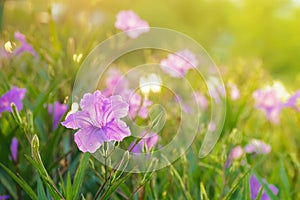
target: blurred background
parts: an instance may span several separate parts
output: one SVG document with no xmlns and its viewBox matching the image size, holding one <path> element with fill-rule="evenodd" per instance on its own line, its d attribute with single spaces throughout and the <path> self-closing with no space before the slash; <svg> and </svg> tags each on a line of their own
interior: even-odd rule
<svg viewBox="0 0 300 200">
<path fill-rule="evenodd" d="M 48 47 L 42 43 L 58 43 L 62 46 L 68 46 L 67 42 L 71 37 L 74 42 L 74 52 L 82 51 L 85 55 L 96 45 L 111 35 L 118 32 L 114 27 L 115 15 L 121 10 L 132 9 L 143 19 L 149 22 L 150 26 L 170 28 L 186 34 L 194 39 L 206 49 L 218 66 L 236 67 L 242 67 L 241 62 L 248 61 L 260 61 L 264 68 L 268 69 L 273 77 L 287 83 L 293 88 L 299 87 L 300 75 L 300 0 L 169 0 L 91 0 L 79 1 L 69 0 L 59 1 L 23 0 L 7 1 L 1 0 L 2 41 L 13 40 L 13 32 L 18 30 L 28 36 L 28 40 L 34 42 L 33 46 L 41 45 L 42 49 Z M 57 38 L 53 38 L 53 30 L 57 33 Z M 246 65 L 247 70 L 251 71 L 251 65 Z"/>
</svg>

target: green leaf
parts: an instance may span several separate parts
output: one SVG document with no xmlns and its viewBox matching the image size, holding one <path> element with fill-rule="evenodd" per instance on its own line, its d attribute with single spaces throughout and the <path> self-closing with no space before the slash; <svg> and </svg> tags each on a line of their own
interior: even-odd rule
<svg viewBox="0 0 300 200">
<path fill-rule="evenodd" d="M 281 159 L 280 164 L 280 178 L 283 185 L 283 187 L 280 187 L 283 189 L 284 199 L 287 200 L 291 199 L 290 194 L 289 195 L 290 188 L 288 180 L 288 178 L 285 168 L 283 161 Z"/>
<path fill-rule="evenodd" d="M 263 192 L 263 187 L 261 187 L 259 191 L 258 195 L 257 195 L 255 200 L 261 200 L 261 199 Z"/>
<path fill-rule="evenodd" d="M 251 167 L 250 169 L 243 174 L 244 175 L 239 176 L 239 178 L 237 178 L 234 185 L 227 194 L 224 198 L 224 200 L 229 200 L 233 197 L 232 196 L 234 193 L 242 183 L 242 182 L 245 178 L 250 172 L 252 169 Z"/>
<path fill-rule="evenodd" d="M 200 186 L 201 196 L 201 200 L 209 200 L 209 198 L 205 189 L 203 182 L 200 182 Z"/>
<path fill-rule="evenodd" d="M 131 173 L 128 173 L 127 175 L 122 178 L 118 179 L 119 180 L 115 182 L 101 198 L 102 199 L 107 199 L 113 192 L 117 190 L 119 186 L 127 180 L 131 175 Z"/>
<path fill-rule="evenodd" d="M 66 191 L 66 200 L 71 200 L 72 198 L 72 189 L 71 178 L 70 171 L 69 171 L 67 176 Z"/>
<path fill-rule="evenodd" d="M 42 166 L 30 157 L 26 155 L 25 154 L 26 159 L 33 165 L 38 172 L 42 179 L 44 183 L 50 192 L 54 199 L 61 199 L 60 195 L 59 195 L 55 189 L 55 186 L 52 185 L 51 180 L 50 181 L 47 175 L 48 174 L 43 173 L 43 169 Z"/>
<path fill-rule="evenodd" d="M 243 199 L 245 200 L 249 200 L 251 199 L 250 190 L 250 184 L 249 180 L 250 178 L 249 174 L 247 174 L 244 180 L 244 190 Z"/>
<path fill-rule="evenodd" d="M 179 183 L 179 187 L 181 187 L 182 191 L 184 194 L 186 198 L 187 199 L 191 199 L 189 200 L 193 199 L 190 193 L 187 191 L 183 181 L 179 173 L 173 166 L 174 165 L 170 165 L 171 171 L 176 179 L 177 179 Z"/>
<path fill-rule="evenodd" d="M 36 101 L 35 106 L 33 112 L 33 116 L 36 116 L 39 111 L 44 108 L 44 104 L 48 99 L 50 94 L 59 84 L 60 83 L 59 80 L 55 80 L 57 81 L 53 81 L 53 82 L 48 89 L 48 90 L 40 94 Z"/>
<path fill-rule="evenodd" d="M 90 154 L 88 153 L 84 153 L 83 155 L 82 153 L 81 161 L 80 159 L 79 165 L 76 172 L 73 185 L 73 199 L 78 199 L 78 195 L 84 178 L 85 170 L 87 169 L 89 161 Z"/>
<path fill-rule="evenodd" d="M 40 176 L 38 176 L 37 181 L 38 198 L 38 200 L 43 200 L 47 199 L 47 197 L 44 189 L 43 184 L 41 180 Z"/>
<path fill-rule="evenodd" d="M 0 181 L 2 185 L 3 186 L 7 189 L 10 194 L 10 195 L 12 198 L 13 199 L 17 199 L 17 192 L 15 188 L 15 182 L 12 180 L 1 170 L 0 173 Z"/>
<path fill-rule="evenodd" d="M 19 184 L 28 195 L 31 199 L 36 200 L 38 200 L 37 196 L 30 186 L 26 183 L 21 176 L 17 174 L 17 175 L 15 174 L 1 163 L 0 162 L 0 167 L 2 167 L 9 175 L 13 179 Z"/>
<path fill-rule="evenodd" d="M 23 123 L 21 117 L 17 108 L 15 104 L 13 103 L 12 102 L 11 107 L 13 117 L 17 123 L 18 124 L 22 124 Z"/>
</svg>

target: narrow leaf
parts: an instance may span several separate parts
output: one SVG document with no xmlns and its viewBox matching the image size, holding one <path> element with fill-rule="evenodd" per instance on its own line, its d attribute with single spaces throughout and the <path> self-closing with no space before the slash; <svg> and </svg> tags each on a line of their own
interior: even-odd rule
<svg viewBox="0 0 300 200">
<path fill-rule="evenodd" d="M 43 184 L 39 176 L 38 175 L 37 182 L 38 196 L 38 200 L 43 200 L 47 199 L 47 197 L 44 189 Z"/>
<path fill-rule="evenodd" d="M 72 198 L 72 192 L 71 177 L 70 173 L 69 171 L 67 176 L 66 191 L 66 200 L 71 200 Z"/>
<path fill-rule="evenodd" d="M 19 184 L 28 195 L 31 199 L 36 200 L 38 200 L 37 196 L 30 186 L 24 181 L 20 175 L 18 175 L 14 174 L 11 170 L 6 167 L 1 163 L 0 162 L 0 167 L 2 167 L 8 174 L 13 179 Z"/>
<path fill-rule="evenodd" d="M 88 153 L 84 153 L 83 155 L 82 153 L 81 161 L 80 159 L 79 165 L 76 172 L 73 185 L 73 199 L 78 199 L 78 196 L 82 182 L 83 182 L 85 171 L 87 169 L 89 161 L 90 154 Z"/>
</svg>

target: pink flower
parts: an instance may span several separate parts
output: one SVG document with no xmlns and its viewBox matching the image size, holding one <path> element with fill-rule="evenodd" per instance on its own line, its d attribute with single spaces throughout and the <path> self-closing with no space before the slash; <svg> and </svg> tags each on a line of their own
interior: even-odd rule
<svg viewBox="0 0 300 200">
<path fill-rule="evenodd" d="M 125 11 L 120 11 L 117 15 L 117 20 L 115 23 L 115 27 L 125 32 L 131 38 L 136 38 L 141 34 L 149 31 L 149 23 L 141 19 L 140 18 L 136 13 L 131 10 L 123 10 Z"/>
<path fill-rule="evenodd" d="M 160 65 L 163 71 L 173 77 L 180 78 L 184 76 L 186 76 L 185 75 L 189 69 L 191 69 L 197 66 L 198 64 L 198 62 L 195 56 L 190 50 L 186 49 L 185 50 L 177 52 L 176 54 L 169 54 L 167 58 L 162 60 L 161 59 Z"/>
<path fill-rule="evenodd" d="M 210 121 L 208 125 L 208 131 L 212 132 L 216 130 L 216 123 L 212 121 Z"/>
<path fill-rule="evenodd" d="M 228 83 L 228 86 L 230 90 L 230 94 L 231 100 L 234 100 L 232 101 L 239 99 L 240 97 L 240 92 L 237 86 L 235 85 L 237 84 L 232 83 Z"/>
<path fill-rule="evenodd" d="M 241 146 L 237 146 L 233 148 L 230 153 L 229 156 L 230 159 L 233 160 L 239 159 L 243 154 L 243 152 L 244 152 L 242 147 Z"/>
<path fill-rule="evenodd" d="M 297 91 L 289 98 L 285 104 L 285 107 L 289 107 L 294 109 L 298 112 L 300 112 L 300 90 Z"/>
<path fill-rule="evenodd" d="M 206 98 L 202 93 L 198 92 L 194 92 L 193 94 L 196 102 L 203 110 L 207 109 L 208 105 L 208 102 Z"/>
<path fill-rule="evenodd" d="M 115 68 L 110 68 L 108 71 L 108 76 L 106 80 L 106 88 L 103 92 L 103 93 L 105 96 L 109 96 L 113 94 L 119 94 L 125 91 L 128 87 L 128 80 L 123 77 L 122 72 Z"/>
<path fill-rule="evenodd" d="M 189 106 L 183 102 L 183 101 L 180 95 L 175 95 L 175 97 L 174 97 L 176 102 L 179 104 L 181 110 L 185 112 L 186 113 L 190 113 L 191 111 L 191 110 L 190 106 Z"/>
<path fill-rule="evenodd" d="M 245 152 L 247 153 L 264 154 L 268 154 L 271 150 L 271 146 L 267 144 L 262 141 L 256 139 L 252 139 L 249 144 L 247 144 L 244 148 Z"/>
<path fill-rule="evenodd" d="M 262 89 L 257 90 L 253 93 L 253 97 L 255 100 L 255 107 L 265 112 L 265 114 L 268 120 L 274 124 L 278 124 L 280 120 L 280 113 L 284 106 L 284 104 L 282 100 L 286 94 L 286 93 L 283 89 L 279 87 L 275 84 L 272 87 L 268 86 Z"/>
<path fill-rule="evenodd" d="M 128 114 L 131 119 L 135 118 L 137 115 L 144 119 L 147 118 L 148 114 L 148 107 L 152 105 L 152 101 L 151 101 L 147 99 L 142 99 L 141 95 L 140 95 L 136 93 L 130 93 L 125 95 L 127 100 L 129 104 L 129 114 Z"/>
<path fill-rule="evenodd" d="M 75 112 L 77 113 L 70 114 L 62 124 L 64 126 L 68 128 L 75 129 L 79 129 L 75 134 L 74 138 L 76 143 L 78 147 L 81 151 L 86 152 L 94 153 L 104 142 L 115 141 L 122 141 L 126 137 L 130 136 L 131 134 L 129 127 L 120 118 L 124 117 L 128 114 L 129 106 L 122 98 L 121 96 L 117 95 L 106 97 L 99 91 L 95 91 L 93 94 L 87 93 L 82 98 L 80 103 L 81 111 Z"/>
<path fill-rule="evenodd" d="M 237 160 L 243 155 L 244 151 L 242 147 L 241 146 L 237 146 L 233 148 L 230 152 L 227 159 L 225 166 L 225 168 L 229 167 L 233 160 Z"/>
<path fill-rule="evenodd" d="M 149 133 L 146 135 L 145 136 L 145 132 L 140 135 L 144 136 L 133 148 L 134 143 L 131 143 L 129 147 L 130 150 L 133 146 L 132 152 L 134 153 L 138 153 L 145 152 L 144 150 L 146 150 L 146 153 L 149 153 L 151 149 L 155 148 L 156 145 L 159 139 L 159 136 L 155 133 Z"/>
</svg>

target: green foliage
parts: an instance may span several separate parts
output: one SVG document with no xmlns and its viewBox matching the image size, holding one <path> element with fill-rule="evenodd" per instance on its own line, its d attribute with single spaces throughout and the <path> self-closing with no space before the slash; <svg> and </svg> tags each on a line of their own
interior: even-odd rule
<svg viewBox="0 0 300 200">
<path fill-rule="evenodd" d="M 262 113 L 254 108 L 252 95 L 253 91 L 276 79 L 282 80 L 290 93 L 300 87 L 299 59 L 300 55 L 299 19 L 300 15 L 300 7 L 293 5 L 292 0 L 245 0 L 241 1 L 217 0 L 158 1 L 154 0 L 134 1 L 121 1 L 117 0 L 103 1 L 63 1 L 67 6 L 65 14 L 59 22 L 52 20 L 49 13 L 52 1 L 46 1 L 42 4 L 37 0 L 24 1 L 4 1 L 0 1 L 0 31 L 2 27 L 0 43 L 2 48 L 5 42 L 11 41 L 14 49 L 20 44 L 13 36 L 14 31 L 19 30 L 26 35 L 28 41 L 40 55 L 36 59 L 26 53 L 7 60 L 0 58 L 0 96 L 14 85 L 28 89 L 21 112 L 12 104 L 12 113 L 2 112 L 0 119 L 0 195 L 9 194 L 12 199 L 64 199 L 68 200 L 83 199 L 199 199 L 205 200 L 224 199 L 241 199 L 250 200 L 250 178 L 253 171 L 263 186 L 256 199 L 260 199 L 265 191 L 271 199 L 300 199 L 300 162 L 299 143 L 300 115 L 291 109 L 283 110 L 280 125 L 271 125 Z M 124 154 L 115 170 L 105 166 L 88 153 L 80 152 L 74 142 L 74 131 L 70 131 L 59 125 L 57 129 L 52 129 L 52 116 L 47 113 L 47 105 L 57 100 L 70 106 L 72 89 L 76 74 L 82 61 L 95 46 L 118 31 L 113 28 L 116 13 L 123 9 L 132 9 L 153 26 L 170 28 L 185 33 L 205 47 L 220 69 L 225 83 L 236 83 L 241 93 L 241 98 L 233 100 L 227 95 L 227 108 L 226 119 L 221 137 L 211 154 L 200 160 L 197 155 L 204 136 L 198 133 L 189 150 L 172 165 L 158 171 L 141 174 L 123 173 L 122 169 L 128 164 L 128 153 Z M 261 139 L 272 146 L 271 154 L 265 155 L 243 155 L 228 166 L 224 167 L 232 148 L 239 145 L 243 147 L 253 138 Z M 166 134 L 160 137 L 169 142 L 178 124 L 178 120 L 168 121 L 170 117 L 158 107 L 150 112 L 151 129 L 158 130 L 165 124 Z M 129 63 L 138 63 L 145 60 L 157 61 L 157 54 L 149 51 L 129 55 Z M 89 27 L 87 16 L 98 9 L 105 17 L 100 27 Z M 13 137 L 19 139 L 18 161 L 11 160 L 10 144 Z M 205 124 L 209 119 L 209 114 L 204 113 L 201 117 L 201 129 L 205 130 Z M 264 179 L 279 189 L 279 195 L 273 194 Z M 51 18 L 47 23 L 39 21 L 43 14 Z M 119 61 L 121 68 L 130 64 Z M 196 89 L 207 92 L 205 85 Z M 201 80 L 195 77 L 194 81 L 200 85 Z M 78 54 L 82 54 L 82 58 L 78 59 Z M 226 87 L 228 94 L 231 89 Z"/>
</svg>

